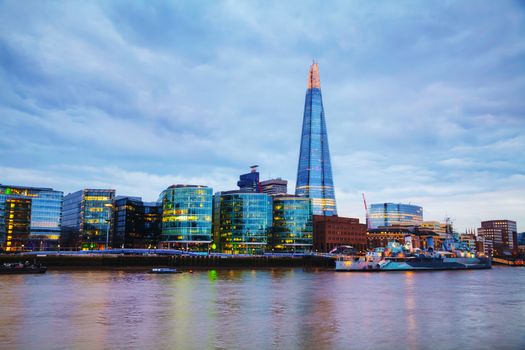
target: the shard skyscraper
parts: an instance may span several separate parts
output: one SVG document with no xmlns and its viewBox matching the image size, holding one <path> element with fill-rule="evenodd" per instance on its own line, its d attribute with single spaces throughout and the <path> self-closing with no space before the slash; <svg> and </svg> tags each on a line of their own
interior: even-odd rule
<svg viewBox="0 0 525 350">
<path fill-rule="evenodd" d="M 303 121 L 302 134 L 296 186 L 296 195 L 312 198 L 313 215 L 319 215 L 330 216 L 337 215 L 336 205 L 330 158 L 326 125 L 320 86 L 320 80 L 318 68 L 318 64 L 314 62 L 309 69 Z"/>
</svg>

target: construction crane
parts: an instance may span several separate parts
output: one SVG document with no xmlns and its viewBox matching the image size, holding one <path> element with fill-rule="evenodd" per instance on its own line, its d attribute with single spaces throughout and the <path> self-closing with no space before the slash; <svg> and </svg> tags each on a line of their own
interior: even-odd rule
<svg viewBox="0 0 525 350">
<path fill-rule="evenodd" d="M 362 195 L 365 211 L 366 217 L 366 221 L 367 229 L 369 229 L 369 216 L 366 200 L 365 195 L 363 192 Z"/>
</svg>

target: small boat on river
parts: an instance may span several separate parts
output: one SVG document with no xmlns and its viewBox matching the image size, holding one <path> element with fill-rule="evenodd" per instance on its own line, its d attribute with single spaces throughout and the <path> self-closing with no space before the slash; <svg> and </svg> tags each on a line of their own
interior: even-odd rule
<svg viewBox="0 0 525 350">
<path fill-rule="evenodd" d="M 178 270 L 175 268 L 154 268 L 152 269 L 151 269 L 150 273 L 157 274 L 173 274 L 182 273 L 182 271 Z"/>
<path fill-rule="evenodd" d="M 0 274 L 42 274 L 47 271 L 47 267 L 40 264 L 31 264 L 28 262 L 23 263 L 5 263 L 0 266 Z"/>
</svg>

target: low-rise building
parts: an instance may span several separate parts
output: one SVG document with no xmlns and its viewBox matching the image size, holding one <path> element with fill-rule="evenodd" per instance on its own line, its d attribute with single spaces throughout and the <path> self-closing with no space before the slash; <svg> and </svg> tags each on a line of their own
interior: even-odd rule
<svg viewBox="0 0 525 350">
<path fill-rule="evenodd" d="M 328 252 L 339 246 L 348 245 L 352 246 L 357 250 L 366 250 L 367 246 L 367 231 L 366 224 L 359 223 L 359 219 L 335 216 L 329 216 L 313 215 L 313 250 L 321 252 Z"/>
<path fill-rule="evenodd" d="M 84 189 L 64 196 L 63 207 L 61 241 L 62 249 L 69 249 L 78 250 L 109 249 L 112 241 L 112 227 L 113 209 L 115 194 L 115 189 Z"/>
<path fill-rule="evenodd" d="M 273 224 L 270 242 L 273 250 L 279 252 L 304 252 L 311 251 L 313 243 L 313 235 L 312 212 L 311 199 L 292 195 L 273 196 Z"/>
<path fill-rule="evenodd" d="M 493 256 L 493 241 L 490 239 L 485 239 L 485 237 L 481 235 L 477 235 L 476 238 L 476 251 L 478 252 L 482 252 L 486 255 L 489 256 Z"/>
<path fill-rule="evenodd" d="M 392 226 L 390 227 L 381 227 L 374 229 L 369 229 L 367 235 L 369 248 L 386 247 L 389 242 L 395 241 L 403 245 L 408 245 L 409 250 L 418 249 L 439 248 L 439 235 L 436 233 L 430 230 L 423 229 L 417 226 Z"/>
<path fill-rule="evenodd" d="M 268 239 L 272 228 L 273 212 L 272 197 L 264 193 L 259 193 L 248 190 L 235 190 L 231 191 L 219 192 L 215 194 L 213 207 L 214 231 L 214 242 L 220 251 L 232 254 L 263 254 L 268 248 Z"/>
<path fill-rule="evenodd" d="M 459 237 L 460 241 L 465 243 L 469 248 L 474 250 L 476 249 L 476 245 L 477 239 L 476 235 L 470 233 L 468 234 L 461 234 Z"/>
<path fill-rule="evenodd" d="M 46 188 L 22 186 L 12 186 L 0 185 L 0 247 L 6 251 L 35 250 L 42 250 L 53 249 L 58 246 L 60 236 L 61 218 L 63 195 L 62 191 L 56 191 L 50 188 Z"/>
<path fill-rule="evenodd" d="M 162 206 L 162 215 L 161 236 L 160 247 L 169 249 L 176 248 L 176 249 L 207 250 L 212 240 L 212 200 L 213 202 L 212 188 L 198 185 L 179 185 L 170 186 L 160 194 L 159 201 Z"/>
<path fill-rule="evenodd" d="M 115 200 L 115 204 L 113 232 L 113 248 L 148 248 L 157 247 L 160 240 L 160 230 L 162 209 L 160 203 L 154 202 L 143 202 L 141 197 L 118 196 Z"/>
<path fill-rule="evenodd" d="M 418 225 L 421 229 L 428 230 L 432 231 L 439 235 L 439 240 L 443 241 L 448 238 L 447 237 L 447 232 L 452 232 L 452 228 L 450 223 L 444 223 L 437 221 L 423 221 Z"/>
</svg>

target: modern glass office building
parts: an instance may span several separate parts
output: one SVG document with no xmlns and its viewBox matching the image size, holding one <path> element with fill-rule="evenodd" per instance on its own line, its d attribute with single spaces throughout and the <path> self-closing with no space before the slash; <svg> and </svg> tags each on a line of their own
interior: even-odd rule
<svg viewBox="0 0 525 350">
<path fill-rule="evenodd" d="M 0 240 L 6 251 L 29 250 L 42 250 L 52 248 L 57 245 L 60 235 L 61 216 L 63 193 L 49 188 L 28 187 L 20 186 L 10 186 L 0 185 Z"/>
<path fill-rule="evenodd" d="M 396 203 L 379 203 L 375 204 L 371 204 L 368 210 L 369 214 L 368 219 L 370 229 L 375 229 L 379 227 L 394 226 L 411 226 L 420 225 L 423 221 L 423 208 L 420 206 L 408 204 Z"/>
<path fill-rule="evenodd" d="M 259 173 L 257 170 L 257 165 L 251 166 L 251 171 L 248 173 L 240 175 L 239 181 L 236 183 L 241 191 L 261 192 L 261 185 L 259 179 Z"/>
<path fill-rule="evenodd" d="M 160 239 L 160 231 L 162 207 L 160 203 L 154 202 L 143 202 L 141 197 L 118 196 L 115 200 L 115 203 L 112 246 L 116 248 L 156 248 Z"/>
<path fill-rule="evenodd" d="M 319 72 L 317 63 L 313 63 L 309 70 L 304 111 L 300 152 L 298 167 L 296 187 L 296 195 L 307 197 L 312 199 L 312 206 L 314 215 L 321 215 L 328 216 L 337 215 L 335 196 L 328 142 L 327 131 L 321 92 Z"/>
<path fill-rule="evenodd" d="M 272 224 L 272 198 L 265 193 L 261 193 L 242 191 L 217 192 L 214 197 L 214 241 L 220 250 L 226 253 L 239 254 L 259 254 L 264 252 L 267 248 L 268 240 Z"/>
<path fill-rule="evenodd" d="M 312 212 L 311 200 L 307 198 L 287 195 L 289 196 L 277 196 L 273 197 L 273 224 L 271 236 L 271 243 L 272 247 L 275 251 L 290 252 L 302 252 L 311 251 L 313 244 L 313 235 Z"/>
<path fill-rule="evenodd" d="M 206 186 L 186 185 L 174 185 L 169 187 L 160 194 L 159 201 L 162 205 L 161 247 L 166 248 L 180 248 L 200 250 L 207 250 L 209 244 L 212 240 L 212 204 L 213 198 L 212 189 Z"/>
<path fill-rule="evenodd" d="M 115 196 L 115 190 L 111 189 L 84 189 L 64 196 L 62 222 L 63 248 L 88 250 L 99 249 L 109 249 L 112 239 L 111 232 L 113 213 L 113 203 Z"/>
</svg>

